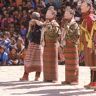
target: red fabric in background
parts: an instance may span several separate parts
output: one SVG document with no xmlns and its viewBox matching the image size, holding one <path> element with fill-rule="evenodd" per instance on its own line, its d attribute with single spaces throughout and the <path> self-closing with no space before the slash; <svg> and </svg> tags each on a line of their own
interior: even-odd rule
<svg viewBox="0 0 96 96">
<path fill-rule="evenodd" d="M 5 5 L 2 3 L 0 3 L 0 7 L 3 7 Z"/>
</svg>

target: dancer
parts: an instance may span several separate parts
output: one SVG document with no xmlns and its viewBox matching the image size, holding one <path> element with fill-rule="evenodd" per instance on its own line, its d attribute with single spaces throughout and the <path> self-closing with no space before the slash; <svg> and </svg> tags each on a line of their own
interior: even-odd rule
<svg viewBox="0 0 96 96">
<path fill-rule="evenodd" d="M 24 80 L 28 80 L 29 73 L 35 71 L 36 71 L 35 80 L 37 81 L 39 79 L 41 71 L 42 71 L 42 55 L 40 45 L 41 33 L 42 25 L 41 27 L 42 23 L 43 22 L 39 21 L 40 17 L 40 14 L 37 12 L 33 12 L 32 15 L 32 19 L 29 23 L 29 30 L 27 35 L 29 35 L 29 43 L 28 48 L 26 52 L 26 56 L 24 60 L 24 74 L 22 78 L 20 79 L 21 81 Z"/>
<path fill-rule="evenodd" d="M 92 68 L 92 69 L 91 72 L 91 82 L 87 85 L 85 85 L 85 88 L 93 88 L 95 87 L 96 89 L 96 70 L 93 70 L 96 69 L 96 68 L 94 68 L 93 69 L 92 66 L 95 67 L 96 65 L 96 58 L 95 49 L 96 45 L 95 47 L 96 43 L 96 27 L 95 29 L 96 25 L 96 17 L 93 12 L 93 10 L 92 1 L 90 0 L 83 0 L 83 2 L 81 4 L 82 20 L 83 19 L 81 26 L 81 33 L 82 31 L 80 38 L 81 36 L 80 40 L 82 43 L 84 47 L 84 53 L 85 61 L 85 65 L 90 67 L 91 69 Z"/>
<path fill-rule="evenodd" d="M 47 82 L 56 82 L 58 79 L 58 44 L 57 44 L 59 33 L 60 35 L 60 31 L 59 26 L 55 19 L 56 15 L 56 11 L 55 11 L 53 6 L 50 6 L 48 9 L 47 14 L 46 12 L 46 17 L 45 26 L 43 30 L 44 31 L 43 34 L 44 32 L 43 37 L 45 37 L 41 40 L 45 43 L 43 43 L 44 45 L 43 62 L 44 78 L 44 81 Z"/>
<path fill-rule="evenodd" d="M 65 81 L 63 82 L 61 83 L 65 85 L 65 84 L 72 85 L 77 85 L 78 83 L 78 79 L 79 63 L 78 48 L 79 40 L 80 32 L 79 27 L 74 18 L 75 11 L 69 6 L 65 9 L 64 18 L 64 20 L 62 26 L 63 32 L 62 32 L 64 35 L 63 34 L 61 40 L 63 40 L 61 44 L 64 49 L 65 65 Z"/>
</svg>

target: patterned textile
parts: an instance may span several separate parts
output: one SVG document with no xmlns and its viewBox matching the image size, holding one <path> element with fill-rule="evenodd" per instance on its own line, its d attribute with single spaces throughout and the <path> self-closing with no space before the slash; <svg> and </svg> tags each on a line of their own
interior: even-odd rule
<svg viewBox="0 0 96 96">
<path fill-rule="evenodd" d="M 77 30 L 79 30 L 79 28 L 76 22 L 73 22 L 73 24 L 66 26 L 69 28 L 66 28 L 67 32 L 65 36 L 65 40 L 68 40 L 75 44 L 78 43 L 78 41 L 77 43 L 80 33 L 81 32 Z"/>
<path fill-rule="evenodd" d="M 72 22 L 70 22 L 64 26 L 66 34 L 65 35 L 65 43 L 66 41 L 64 48 L 65 63 L 65 81 L 70 83 L 73 82 L 77 82 L 78 84 L 78 77 L 79 63 L 78 47 L 78 42 L 80 34 L 79 28 L 78 25 L 74 20 L 73 18 L 71 21 Z"/>
<path fill-rule="evenodd" d="M 41 72 L 42 68 L 42 55 L 40 45 L 34 43 L 30 43 L 26 52 L 26 56 L 24 62 L 25 71 L 29 73 L 29 72 L 38 71 L 36 72 Z"/>
<path fill-rule="evenodd" d="M 43 64 L 44 74 L 44 79 L 45 81 L 50 80 L 58 80 L 58 47 L 57 49 L 56 45 L 54 41 L 46 41 L 46 46 L 44 48 L 43 63 L 45 64 Z"/>
<path fill-rule="evenodd" d="M 54 20 L 50 22 L 49 22 L 47 26 L 46 24 L 46 31 L 44 33 L 44 40 L 45 44 L 44 49 L 43 60 L 43 64 L 44 76 L 44 80 L 47 81 L 49 80 L 56 81 L 58 80 L 58 47 L 57 40 L 59 33 L 59 28 L 57 27 L 59 27 L 58 23 Z"/>
<path fill-rule="evenodd" d="M 65 81 L 70 82 L 78 82 L 78 76 L 79 62 L 78 53 L 78 49 L 77 46 L 73 46 L 72 42 L 68 41 L 66 41 L 66 45 L 64 49 L 65 63 Z"/>
</svg>

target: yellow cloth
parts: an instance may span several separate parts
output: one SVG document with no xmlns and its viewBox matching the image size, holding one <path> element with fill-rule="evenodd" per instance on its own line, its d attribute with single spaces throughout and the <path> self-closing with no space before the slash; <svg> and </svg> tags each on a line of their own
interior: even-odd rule
<svg viewBox="0 0 96 96">
<path fill-rule="evenodd" d="M 85 36 L 86 40 L 88 43 L 87 47 L 90 48 L 92 48 L 93 44 L 92 43 L 92 39 L 93 35 L 96 30 L 96 21 L 94 21 L 93 24 L 91 32 L 91 35 L 88 31 L 88 30 L 81 25 L 80 27 L 83 33 L 84 32 L 85 32 Z M 81 47 L 82 47 L 82 46 L 81 45 Z"/>
<path fill-rule="evenodd" d="M 79 45 L 78 44 L 79 51 L 83 51 L 84 47 L 83 43 L 81 41 Z"/>
</svg>

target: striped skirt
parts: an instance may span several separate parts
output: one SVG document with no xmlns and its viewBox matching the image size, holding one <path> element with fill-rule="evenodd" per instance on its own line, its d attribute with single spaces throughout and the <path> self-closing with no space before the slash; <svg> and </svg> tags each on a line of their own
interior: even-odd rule
<svg viewBox="0 0 96 96">
<path fill-rule="evenodd" d="M 27 72 L 31 72 L 36 71 L 37 72 L 41 72 L 42 68 L 42 54 L 41 50 L 40 45 L 34 43 L 30 43 L 26 52 L 26 57 L 25 55 L 24 63 L 25 71 Z"/>
<path fill-rule="evenodd" d="M 64 49 L 65 63 L 65 81 L 70 82 L 70 83 L 73 82 L 77 82 L 78 84 L 78 75 L 79 65 L 79 61 L 78 50 L 77 46 L 73 46 L 73 43 L 67 41 L 66 44 L 66 45 Z"/>
<path fill-rule="evenodd" d="M 45 47 L 44 48 L 43 60 L 43 64 L 44 76 L 44 81 L 57 81 L 58 79 L 58 48 L 56 44 L 57 43 L 55 43 L 51 41 L 48 42 L 47 40 Z"/>
</svg>

